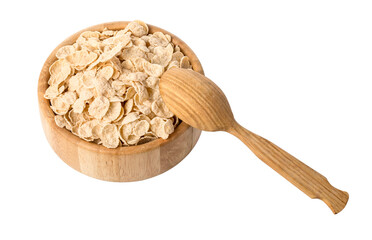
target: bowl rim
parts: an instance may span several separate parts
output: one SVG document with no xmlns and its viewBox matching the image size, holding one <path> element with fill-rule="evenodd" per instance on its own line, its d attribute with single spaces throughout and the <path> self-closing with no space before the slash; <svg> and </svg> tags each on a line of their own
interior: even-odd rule
<svg viewBox="0 0 372 240">
<path fill-rule="evenodd" d="M 112 30 L 117 30 L 124 29 L 130 21 L 116 21 L 114 22 L 109 22 L 91 26 L 77 32 L 67 38 L 56 47 L 50 54 L 44 63 L 39 76 L 38 85 L 38 100 L 40 113 L 40 117 L 43 118 L 50 127 L 52 131 L 56 133 L 58 137 L 69 141 L 78 146 L 85 149 L 105 154 L 116 155 L 126 155 L 140 153 L 153 150 L 169 143 L 192 127 L 182 121 L 175 129 L 175 130 L 166 140 L 159 138 L 150 142 L 134 146 L 122 146 L 117 148 L 111 149 L 98 144 L 86 141 L 76 136 L 66 129 L 58 127 L 55 123 L 54 118 L 55 114 L 50 107 L 50 101 L 44 98 L 44 93 L 48 86 L 48 80 L 50 76 L 49 71 L 50 65 L 57 59 L 55 55 L 59 48 L 66 45 L 73 44 L 83 31 L 101 31 L 105 28 Z M 194 70 L 204 75 L 204 72 L 200 62 L 196 55 L 187 44 L 175 35 L 163 29 L 150 24 L 146 24 L 149 28 L 149 33 L 160 31 L 171 36 L 174 44 L 179 46 L 182 52 L 189 57 L 190 62 Z"/>
</svg>

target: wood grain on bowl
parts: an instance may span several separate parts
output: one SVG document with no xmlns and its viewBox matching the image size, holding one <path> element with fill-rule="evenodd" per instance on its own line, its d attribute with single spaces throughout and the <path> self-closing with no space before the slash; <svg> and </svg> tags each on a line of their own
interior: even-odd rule
<svg viewBox="0 0 372 240">
<path fill-rule="evenodd" d="M 193 128 L 183 122 L 178 126 L 168 139 L 158 139 L 141 145 L 121 147 L 114 149 L 109 149 L 103 146 L 97 144 L 84 141 L 67 130 L 56 125 L 54 119 L 55 115 L 51 109 L 49 100 L 44 98 L 44 93 L 48 86 L 49 72 L 49 68 L 52 63 L 58 59 L 54 56 L 60 47 L 74 43 L 81 33 L 85 31 L 101 31 L 107 28 L 113 30 L 117 30 L 124 29 L 129 22 L 122 21 L 100 24 L 87 28 L 72 35 L 56 47 L 48 57 L 41 71 L 38 84 L 38 97 L 39 107 L 42 125 L 46 136 L 49 143 L 58 156 L 71 167 L 80 172 L 95 178 L 108 181 L 136 181 L 146 179 L 160 174 L 168 170 L 176 165 L 192 150 L 199 138 L 201 131 Z M 149 28 L 149 33 L 160 31 L 169 34 L 172 38 L 172 42 L 180 47 L 181 51 L 188 56 L 194 70 L 204 75 L 202 67 L 198 59 L 192 50 L 180 39 L 174 35 L 160 28 L 148 24 Z"/>
</svg>

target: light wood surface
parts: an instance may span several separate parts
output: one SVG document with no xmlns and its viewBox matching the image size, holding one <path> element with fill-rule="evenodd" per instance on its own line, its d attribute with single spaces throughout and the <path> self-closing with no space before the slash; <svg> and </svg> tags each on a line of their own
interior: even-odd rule
<svg viewBox="0 0 372 240">
<path fill-rule="evenodd" d="M 260 159 L 286 179 L 310 197 L 320 199 L 326 203 L 332 211 L 336 214 L 344 208 L 348 200 L 348 193 L 337 189 L 330 185 L 326 178 L 291 155 L 269 141 L 249 131 L 238 124 L 235 120 L 229 104 L 225 96 L 218 86 L 204 76 L 190 70 L 173 68 L 164 74 L 160 81 L 160 92 L 167 106 L 183 121 L 196 128 L 207 131 L 226 131 L 237 137 Z"/>
<path fill-rule="evenodd" d="M 96 30 L 101 31 L 105 28 L 116 30 L 125 28 L 128 22 L 111 22 L 90 27 L 76 33 L 65 40 L 54 49 L 46 61 L 41 71 L 38 84 L 38 96 L 40 115 L 44 131 L 48 141 L 53 149 L 59 157 L 74 169 L 87 175 L 99 179 L 109 181 L 134 181 L 146 179 L 162 173 L 177 165 L 192 150 L 199 138 L 201 131 L 193 128 L 183 122 L 176 128 L 174 133 L 166 140 L 158 139 L 142 145 L 109 149 L 97 144 L 87 142 L 74 135 L 66 129 L 59 128 L 54 121 L 55 115 L 49 107 L 50 102 L 46 99 L 43 96 L 48 86 L 49 72 L 49 67 L 56 59 L 55 54 L 58 49 L 65 45 L 74 43 L 80 34 L 85 31 L 92 30 Z M 198 59 L 191 49 L 180 39 L 174 35 L 160 28 L 148 24 L 150 33 L 161 31 L 172 36 L 172 40 L 174 44 L 179 45 L 184 54 L 189 57 L 191 63 L 196 72 L 203 74 L 203 69 Z"/>
</svg>

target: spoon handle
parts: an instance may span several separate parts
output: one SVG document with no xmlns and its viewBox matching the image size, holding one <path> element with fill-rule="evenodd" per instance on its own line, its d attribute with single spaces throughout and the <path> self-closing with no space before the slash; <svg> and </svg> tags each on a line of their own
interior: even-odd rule
<svg viewBox="0 0 372 240">
<path fill-rule="evenodd" d="M 259 158 L 265 163 L 307 195 L 313 199 L 319 199 L 325 202 L 335 215 L 344 208 L 348 200 L 349 196 L 347 192 L 334 188 L 325 177 L 300 161 L 288 153 L 269 141 L 253 133 L 236 123 L 227 131 L 237 137 Z"/>
</svg>

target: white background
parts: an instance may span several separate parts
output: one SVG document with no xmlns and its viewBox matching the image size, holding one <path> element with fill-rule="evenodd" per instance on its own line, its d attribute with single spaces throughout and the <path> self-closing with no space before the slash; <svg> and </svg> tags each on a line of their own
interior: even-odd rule
<svg viewBox="0 0 372 240">
<path fill-rule="evenodd" d="M 1 49 L 0 54 L 1 143 L 0 188 L 0 239 L 259 239 L 371 239 L 372 189 L 371 113 L 372 49 L 372 7 L 369 1 L 145 1 L 7 1 L 0 8 Z M 40 70 L 49 53 L 68 36 L 86 27 L 104 22 L 139 19 L 172 32 L 185 41 L 198 55 L 207 76 L 217 83 L 228 97 L 236 118 L 242 125 L 272 141 L 327 177 L 335 187 L 350 192 L 350 202 L 340 214 L 334 215 L 323 202 L 309 198 L 260 161 L 238 140 L 228 134 L 204 132 L 195 148 L 178 166 L 159 176 L 145 181 L 129 183 L 114 183 L 97 180 L 78 173 L 58 158 L 45 139 L 40 122 L 37 103 L 37 83 Z"/>
</svg>

